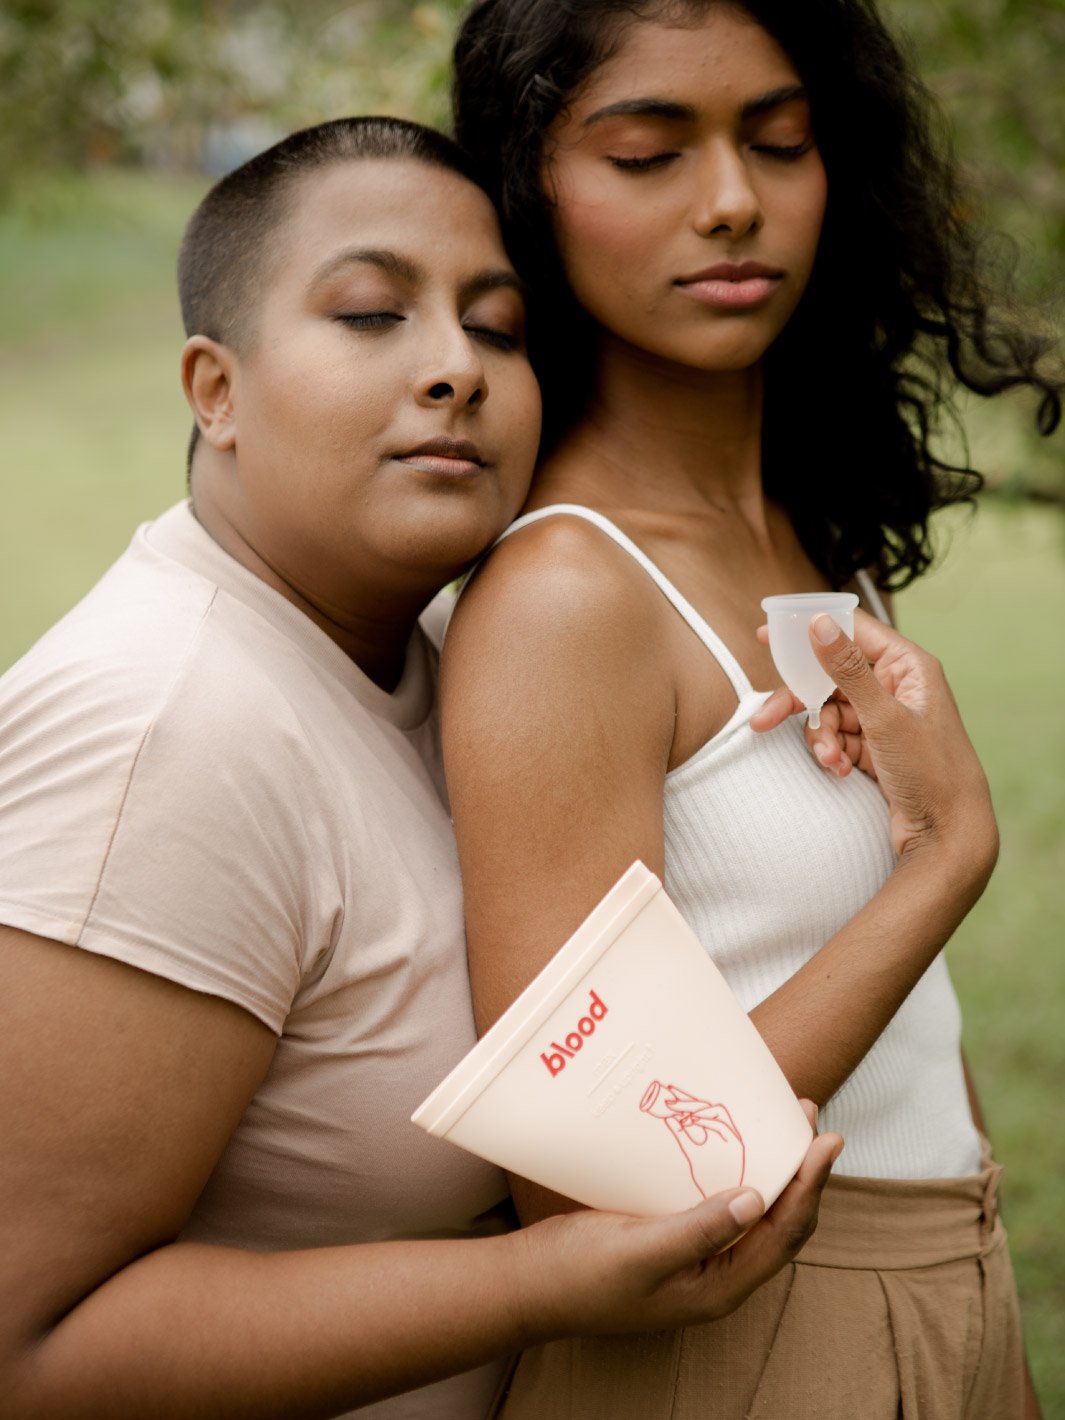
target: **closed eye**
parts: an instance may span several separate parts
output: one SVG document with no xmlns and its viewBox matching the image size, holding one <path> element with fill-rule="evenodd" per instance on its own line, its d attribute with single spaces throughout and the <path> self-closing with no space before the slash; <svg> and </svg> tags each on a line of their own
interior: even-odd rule
<svg viewBox="0 0 1065 1420">
<path fill-rule="evenodd" d="M 652 170 L 663 166 L 680 155 L 676 152 L 664 152 L 646 157 L 630 157 L 610 156 L 609 160 L 612 165 L 621 170 L 639 172 Z"/>
<path fill-rule="evenodd" d="M 766 156 L 784 161 L 789 161 L 799 158 L 812 150 L 814 143 L 811 137 L 797 145 L 782 145 L 758 144 L 752 145 L 752 151 L 759 153 Z"/>
<path fill-rule="evenodd" d="M 512 351 L 520 348 L 522 344 L 521 339 L 513 333 L 495 328 L 477 325 L 465 325 L 464 330 L 476 339 L 501 350 Z"/>
<path fill-rule="evenodd" d="M 378 312 L 338 312 L 335 318 L 341 323 L 360 330 L 385 328 L 394 325 L 406 318 L 394 312 L 380 311 Z"/>
</svg>

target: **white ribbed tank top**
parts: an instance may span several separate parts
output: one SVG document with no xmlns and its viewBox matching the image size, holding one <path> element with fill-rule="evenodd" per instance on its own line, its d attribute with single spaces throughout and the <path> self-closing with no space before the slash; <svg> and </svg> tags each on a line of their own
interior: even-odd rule
<svg viewBox="0 0 1065 1420">
<path fill-rule="evenodd" d="M 785 982 L 876 893 L 894 867 L 886 805 L 877 786 L 859 771 L 839 781 L 816 766 L 805 745 L 801 715 L 767 734 L 755 734 L 748 722 L 771 692 L 754 690 L 738 662 L 700 614 L 631 539 L 601 514 L 579 504 L 556 504 L 516 519 L 499 540 L 542 518 L 566 513 L 596 525 L 646 571 L 728 676 L 739 702 L 727 724 L 684 763 L 666 775 L 664 802 L 666 885 L 671 897 L 748 1011 Z M 926 971 L 868 1054 L 821 1112 L 821 1128 L 841 1131 L 847 1143 L 835 1173 L 890 1178 L 954 1177 L 980 1171 L 980 1144 L 969 1109 L 960 1055 L 960 1010 L 942 953 Z M 864 596 L 878 617 L 888 619 L 869 577 L 858 574 Z"/>
</svg>

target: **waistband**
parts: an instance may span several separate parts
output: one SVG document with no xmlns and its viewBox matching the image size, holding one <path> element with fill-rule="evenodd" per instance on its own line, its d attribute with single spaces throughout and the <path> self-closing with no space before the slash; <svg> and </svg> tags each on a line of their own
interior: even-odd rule
<svg viewBox="0 0 1065 1420">
<path fill-rule="evenodd" d="M 880 1270 L 926 1267 L 970 1257 L 983 1257 L 1005 1242 L 1005 1231 L 1000 1218 L 997 1194 L 1003 1169 L 986 1154 L 981 1173 L 960 1178 L 904 1180 L 851 1177 L 830 1178 L 822 1197 L 817 1230 L 796 1259 L 799 1265 Z"/>
</svg>

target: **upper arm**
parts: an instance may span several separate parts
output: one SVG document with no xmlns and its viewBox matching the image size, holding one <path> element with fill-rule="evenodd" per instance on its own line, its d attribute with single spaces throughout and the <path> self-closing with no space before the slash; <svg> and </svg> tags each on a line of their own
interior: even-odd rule
<svg viewBox="0 0 1065 1420">
<path fill-rule="evenodd" d="M 662 794 L 674 723 L 674 692 L 656 628 L 656 606 L 618 551 L 594 529 L 559 520 L 524 532 L 498 549 L 465 593 L 451 623 L 442 665 L 443 734 L 446 770 L 463 876 L 471 977 L 479 1028 L 491 1023 L 563 943 L 591 908 L 637 857 L 661 875 L 663 868 Z"/>
<path fill-rule="evenodd" d="M 276 1038 L 264 1024 L 232 1002 L 191 990 L 114 960 L 0 926 L 0 999 L 4 1004 L 0 1046 L 0 1136 L 4 1141 L 4 1166 L 0 1173 L 0 1360 L 31 1347 L 80 1301 L 137 1257 L 176 1237 L 268 1066 Z"/>
</svg>

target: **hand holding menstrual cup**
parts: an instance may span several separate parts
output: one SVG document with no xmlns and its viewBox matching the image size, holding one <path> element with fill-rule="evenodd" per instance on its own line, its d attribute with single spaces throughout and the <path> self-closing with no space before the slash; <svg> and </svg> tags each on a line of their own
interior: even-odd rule
<svg viewBox="0 0 1065 1420">
<path fill-rule="evenodd" d="M 767 615 L 770 649 L 776 669 L 789 689 L 807 707 L 809 727 L 816 729 L 820 723 L 820 709 L 834 688 L 834 684 L 818 662 L 809 641 L 809 629 L 812 618 L 821 613 L 829 613 L 848 637 L 853 637 L 853 614 L 859 600 L 856 594 L 827 592 L 771 596 L 762 600 L 761 605 Z"/>
</svg>

